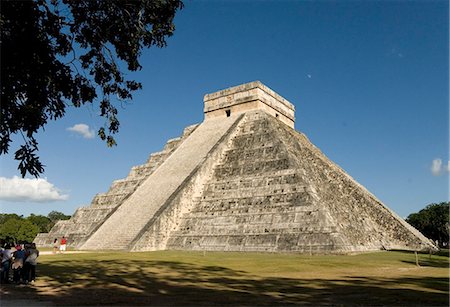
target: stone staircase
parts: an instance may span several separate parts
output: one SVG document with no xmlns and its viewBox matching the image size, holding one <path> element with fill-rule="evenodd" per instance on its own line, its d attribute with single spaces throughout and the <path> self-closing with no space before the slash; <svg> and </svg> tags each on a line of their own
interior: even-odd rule
<svg viewBox="0 0 450 307">
<path fill-rule="evenodd" d="M 263 112 L 246 113 L 246 120 L 240 131 L 232 140 L 230 148 L 226 150 L 219 164 L 215 166 L 212 178 L 205 185 L 203 194 L 191 211 L 184 215 L 181 219 L 179 228 L 171 233 L 166 249 L 245 251 L 303 251 L 310 250 L 314 252 L 328 250 L 335 244 L 334 240 L 335 226 L 330 224 L 326 213 L 320 209 L 308 184 L 294 164 L 285 146 L 277 136 L 267 115 Z"/>
<path fill-rule="evenodd" d="M 150 155 L 146 163 L 138 166 L 133 166 L 127 177 L 123 179 L 115 180 L 107 192 L 97 194 L 93 199 L 90 206 L 78 208 L 70 220 L 58 221 L 49 233 L 43 233 L 39 234 L 34 241 L 38 246 L 52 246 L 54 238 L 59 238 L 65 235 L 68 239 L 68 243 L 71 247 L 78 248 L 86 241 L 93 232 L 97 230 L 104 221 L 134 192 L 138 186 L 156 170 L 197 127 L 199 125 L 193 125 L 185 128 L 181 137 L 175 138 L 168 141 L 165 145 L 162 151 Z"/>
<path fill-rule="evenodd" d="M 203 160 L 212 148 L 237 120 L 237 115 L 228 118 L 210 119 L 200 124 L 190 136 L 148 177 L 98 229 L 81 247 L 81 249 L 105 249 L 118 250 L 129 249 L 137 237 L 159 209 L 177 190 L 183 182 Z"/>
</svg>

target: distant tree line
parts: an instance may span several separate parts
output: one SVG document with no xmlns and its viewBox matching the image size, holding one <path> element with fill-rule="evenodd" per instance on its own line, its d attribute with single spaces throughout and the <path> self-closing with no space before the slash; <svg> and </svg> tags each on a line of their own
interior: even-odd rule
<svg viewBox="0 0 450 307">
<path fill-rule="evenodd" d="M 0 240 L 3 242 L 15 243 L 32 242 L 38 233 L 43 232 L 49 232 L 58 220 L 66 220 L 70 218 L 70 216 L 57 211 L 51 211 L 47 216 L 31 214 L 30 216 L 26 217 L 20 216 L 16 214 L 0 214 Z"/>
<path fill-rule="evenodd" d="M 450 202 L 442 202 L 437 204 L 435 203 L 430 204 L 423 209 L 416 213 L 412 213 L 407 217 L 406 221 L 418 230 L 428 238 L 434 241 L 438 240 L 440 247 L 448 247 L 449 242 L 450 215 L 449 210 Z"/>
</svg>

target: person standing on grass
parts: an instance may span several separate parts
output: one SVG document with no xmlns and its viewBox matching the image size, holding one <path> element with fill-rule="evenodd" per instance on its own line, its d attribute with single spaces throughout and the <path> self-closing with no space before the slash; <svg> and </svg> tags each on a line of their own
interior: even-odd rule
<svg viewBox="0 0 450 307">
<path fill-rule="evenodd" d="M 39 251 L 36 247 L 36 243 L 32 243 L 26 251 L 25 254 L 24 275 L 24 279 L 26 283 L 29 282 L 34 283 L 36 278 L 36 271 L 37 259 L 39 256 Z"/>
<path fill-rule="evenodd" d="M 62 253 L 66 251 L 67 238 L 66 240 L 65 236 L 64 235 L 61 239 L 60 246 L 60 252 Z"/>
<path fill-rule="evenodd" d="M 25 252 L 22 248 L 20 244 L 16 245 L 16 250 L 13 254 L 13 256 L 14 260 L 12 265 L 13 273 L 13 282 L 18 283 L 20 282 L 22 277 L 23 277 L 23 269 L 25 256 Z"/>
<path fill-rule="evenodd" d="M 56 237 L 53 242 L 53 254 L 56 254 L 58 250 L 58 240 Z"/>
<path fill-rule="evenodd" d="M 9 274 L 11 265 L 11 261 L 12 255 L 11 246 L 7 243 L 5 246 L 4 250 L 2 252 L 2 260 L 1 282 L 4 283 L 9 283 Z"/>
</svg>

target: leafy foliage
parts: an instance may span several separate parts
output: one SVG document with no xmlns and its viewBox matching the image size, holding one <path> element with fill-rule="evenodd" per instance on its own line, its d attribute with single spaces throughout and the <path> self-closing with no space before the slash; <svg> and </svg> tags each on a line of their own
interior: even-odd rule
<svg viewBox="0 0 450 307">
<path fill-rule="evenodd" d="M 65 215 L 64 213 L 56 211 L 51 211 L 48 215 L 48 217 L 51 222 L 55 222 L 59 220 L 66 220 L 70 219 L 71 216 L 69 215 Z"/>
<path fill-rule="evenodd" d="M 12 134 L 22 134 L 24 142 L 15 153 L 15 159 L 19 161 L 19 169 L 23 177 L 28 173 L 37 177 L 44 172 L 44 166 L 37 155 L 39 145 L 34 135 L 50 121 L 64 117 L 67 106 L 77 107 L 99 101 L 99 115 L 105 118 L 105 125 L 99 129 L 98 136 L 110 146 L 117 144 L 113 135 L 119 131 L 118 111 L 115 104 L 131 100 L 133 91 L 140 89 L 143 85 L 133 80 L 126 80 L 120 68 L 125 66 L 130 72 L 142 69 L 138 59 L 144 47 L 166 47 L 166 38 L 172 35 L 175 28 L 173 22 L 175 14 L 183 5 L 180 0 L 35 0 L 33 1 L 3 1 L 0 18 L 1 34 L 0 45 L 1 51 L 1 103 L 0 138 L 0 154 L 8 153 Z"/>
<path fill-rule="evenodd" d="M 433 240 L 433 241 L 438 240 L 441 245 L 445 243 L 448 245 L 449 239 L 450 216 L 449 209 L 450 202 L 442 202 L 438 204 L 431 204 L 427 206 L 423 209 L 416 213 L 411 214 L 407 217 L 406 221 L 420 231 L 427 237 Z"/>
<path fill-rule="evenodd" d="M 25 219 L 29 221 L 39 227 L 39 232 L 49 232 L 52 227 L 54 224 L 50 218 L 42 215 L 38 215 L 32 214 Z"/>
<path fill-rule="evenodd" d="M 31 222 L 27 220 L 23 219 L 19 220 L 15 219 L 9 219 L 4 223 L 0 225 L 1 240 L 2 239 L 8 242 L 31 242 L 36 236 L 39 231 L 39 227 Z"/>
<path fill-rule="evenodd" d="M 71 218 L 69 216 L 57 211 L 52 211 L 47 216 L 31 214 L 31 215 L 25 218 L 16 214 L 0 214 L 0 240 L 13 243 L 24 242 L 32 242 L 39 232 L 48 232 L 58 220 L 65 220 Z"/>
<path fill-rule="evenodd" d="M 23 218 L 22 214 L 21 216 L 20 216 L 16 214 L 0 214 L 0 224 L 4 224 L 7 220 L 12 219 L 16 219 L 18 220 Z"/>
</svg>

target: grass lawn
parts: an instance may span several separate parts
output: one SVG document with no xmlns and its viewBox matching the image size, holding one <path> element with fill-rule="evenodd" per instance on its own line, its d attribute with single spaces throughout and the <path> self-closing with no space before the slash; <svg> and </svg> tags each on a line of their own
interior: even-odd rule
<svg viewBox="0 0 450 307">
<path fill-rule="evenodd" d="M 298 304 L 321 305 L 400 305 L 449 306 L 449 255 L 420 255 L 420 267 L 415 266 L 415 254 L 404 252 L 382 252 L 354 255 L 324 256 L 313 256 L 293 254 L 233 253 L 210 252 L 204 253 L 191 252 L 161 251 L 140 253 L 108 252 L 96 253 L 41 255 L 37 270 L 38 279 L 34 285 L 1 285 L 1 299 L 10 303 L 17 299 L 30 299 L 36 303 L 41 301 L 43 305 L 166 305 L 176 306 L 187 305 L 238 305 L 265 306 Z"/>
</svg>

